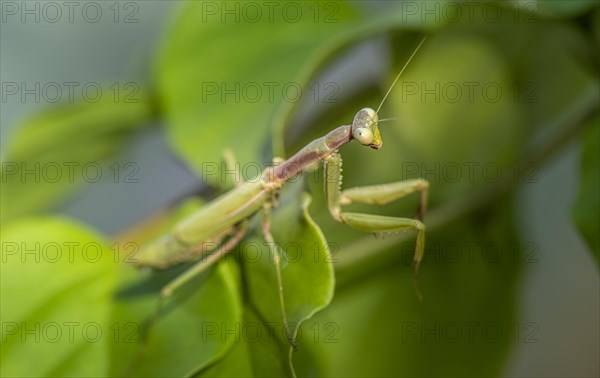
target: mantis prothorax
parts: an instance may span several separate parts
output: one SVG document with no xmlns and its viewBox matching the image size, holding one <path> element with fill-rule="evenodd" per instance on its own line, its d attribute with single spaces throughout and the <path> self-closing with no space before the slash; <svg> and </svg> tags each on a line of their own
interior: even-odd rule
<svg viewBox="0 0 600 378">
<path fill-rule="evenodd" d="M 425 225 L 421 221 L 426 208 L 429 183 L 421 178 L 379 185 L 367 186 L 341 190 L 341 158 L 338 149 L 352 140 L 376 150 L 381 149 L 382 141 L 378 125 L 378 112 L 402 73 L 423 43 L 425 37 L 414 51 L 394 81 L 377 109 L 365 108 L 357 112 L 351 125 L 339 126 L 324 136 L 311 142 L 290 158 L 275 166 L 267 168 L 261 175 L 260 179 L 242 183 L 214 200 L 187 218 L 177 223 L 169 234 L 145 247 L 136 256 L 139 265 L 161 269 L 176 264 L 203 257 L 187 271 L 165 286 L 160 292 L 158 312 L 163 301 L 177 289 L 218 261 L 242 240 L 247 230 L 248 220 L 258 213 L 262 213 L 262 233 L 271 248 L 277 273 L 279 297 L 284 324 L 290 344 L 295 348 L 295 342 L 289 330 L 286 316 L 281 278 L 281 259 L 270 231 L 270 211 L 274 204 L 275 195 L 289 178 L 323 160 L 325 177 L 324 189 L 330 214 L 337 221 L 364 232 L 377 233 L 411 230 L 418 232 L 413 262 L 416 275 L 424 250 Z M 420 198 L 417 219 L 385 216 L 342 211 L 344 206 L 356 203 L 383 205 L 414 192 L 420 192 Z M 211 249 L 207 245 L 219 247 Z"/>
</svg>

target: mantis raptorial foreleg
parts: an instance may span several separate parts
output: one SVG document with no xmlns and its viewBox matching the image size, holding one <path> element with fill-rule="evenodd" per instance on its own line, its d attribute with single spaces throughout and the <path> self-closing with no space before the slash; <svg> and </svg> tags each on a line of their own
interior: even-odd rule
<svg viewBox="0 0 600 378">
<path fill-rule="evenodd" d="M 348 189 L 341 192 L 340 199 L 340 205 L 348 205 L 352 203 L 357 203 L 383 205 L 401 198 L 410 194 L 418 191 L 420 194 L 419 204 L 416 217 L 418 220 L 422 221 L 427 208 L 427 204 L 429 183 L 423 179 L 410 179 L 410 180 L 394 182 L 386 184 L 357 187 Z"/>
<path fill-rule="evenodd" d="M 333 218 L 354 228 L 366 232 L 377 233 L 407 230 L 417 231 L 417 239 L 413 262 L 416 276 L 424 251 L 424 243 L 425 225 L 421 222 L 422 216 L 426 209 L 429 183 L 422 179 L 409 180 L 380 185 L 367 186 L 341 190 L 341 168 L 342 162 L 341 157 L 337 152 L 325 159 L 325 181 L 324 185 L 328 203 L 329 210 Z M 341 212 L 341 207 L 356 202 L 361 203 L 382 205 L 401 198 L 416 191 L 420 192 L 420 202 L 417 217 L 420 219 L 415 219 L 346 212 Z"/>
</svg>

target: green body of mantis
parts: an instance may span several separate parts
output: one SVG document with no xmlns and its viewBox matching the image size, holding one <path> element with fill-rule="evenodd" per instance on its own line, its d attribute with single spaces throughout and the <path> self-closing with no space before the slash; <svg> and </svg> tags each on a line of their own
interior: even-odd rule
<svg viewBox="0 0 600 378">
<path fill-rule="evenodd" d="M 194 266 L 163 288 L 160 294 L 159 304 L 175 290 L 216 262 L 235 247 L 243 238 L 247 229 L 247 220 L 259 212 L 263 214 L 262 228 L 263 236 L 271 247 L 277 272 L 279 295 L 284 324 L 288 330 L 281 283 L 280 257 L 270 232 L 270 210 L 273 205 L 275 195 L 287 180 L 323 160 L 326 179 L 324 185 L 329 211 L 334 219 L 364 232 L 377 233 L 404 230 L 412 230 L 418 232 L 414 258 L 415 274 L 423 255 L 425 227 L 421 220 L 427 204 L 428 181 L 420 179 L 340 190 L 342 158 L 337 149 L 354 140 L 377 151 L 383 145 L 378 126 L 378 112 L 370 108 L 364 108 L 357 113 L 352 124 L 338 127 L 324 136 L 313 141 L 287 160 L 265 170 L 259 179 L 241 184 L 216 199 L 189 217 L 176 224 L 171 233 L 149 245 L 136 255 L 139 265 L 161 268 L 202 257 Z M 383 205 L 414 192 L 421 193 L 417 219 L 383 216 L 342 211 L 342 207 L 354 203 Z M 423 39 L 391 86 L 394 85 L 424 40 Z M 288 331 L 288 340 L 295 347 L 294 341 Z"/>
</svg>

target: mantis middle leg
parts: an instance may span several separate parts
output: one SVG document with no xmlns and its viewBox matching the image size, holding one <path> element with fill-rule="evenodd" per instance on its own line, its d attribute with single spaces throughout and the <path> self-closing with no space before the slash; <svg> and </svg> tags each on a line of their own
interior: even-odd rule
<svg viewBox="0 0 600 378">
<path fill-rule="evenodd" d="M 263 206 L 263 218 L 261 227 L 263 236 L 269 247 L 275 265 L 279 299 L 280 303 L 280 307 L 286 335 L 290 344 L 294 350 L 297 350 L 297 346 L 289 327 L 285 306 L 284 293 L 281 270 L 281 254 L 279 248 L 276 244 L 270 230 L 271 224 L 271 209 L 273 205 L 272 201 L 266 201 Z"/>
</svg>

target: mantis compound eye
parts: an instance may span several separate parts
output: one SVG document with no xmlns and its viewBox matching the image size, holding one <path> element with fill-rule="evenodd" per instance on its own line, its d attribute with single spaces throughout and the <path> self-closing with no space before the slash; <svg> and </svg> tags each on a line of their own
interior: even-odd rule
<svg viewBox="0 0 600 378">
<path fill-rule="evenodd" d="M 368 145 L 372 144 L 374 140 L 374 136 L 372 131 L 368 128 L 356 128 L 353 132 L 353 137 L 357 140 L 362 144 L 364 145 Z"/>
</svg>

